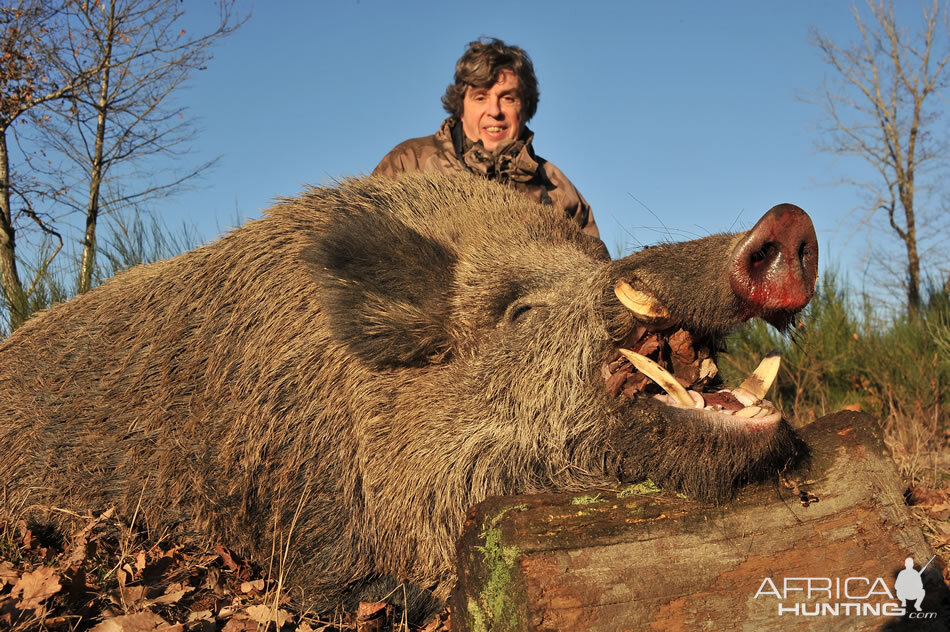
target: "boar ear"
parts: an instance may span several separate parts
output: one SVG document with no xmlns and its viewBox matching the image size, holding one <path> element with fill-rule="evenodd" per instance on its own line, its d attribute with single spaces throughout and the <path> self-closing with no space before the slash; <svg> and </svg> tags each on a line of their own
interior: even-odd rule
<svg viewBox="0 0 950 632">
<path fill-rule="evenodd" d="M 450 303 L 455 257 L 448 247 L 420 233 L 386 213 L 370 213 L 349 209 L 332 221 L 305 256 L 316 267 L 318 282 L 322 289 L 321 304 L 327 315 L 332 336 L 365 362 L 380 367 L 413 365 L 418 366 L 443 360 L 453 347 L 449 324 Z"/>
</svg>

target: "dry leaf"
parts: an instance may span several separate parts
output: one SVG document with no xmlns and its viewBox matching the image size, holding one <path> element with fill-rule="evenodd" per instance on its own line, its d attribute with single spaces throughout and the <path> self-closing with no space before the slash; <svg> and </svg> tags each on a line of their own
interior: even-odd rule
<svg viewBox="0 0 950 632">
<path fill-rule="evenodd" d="M 261 604 L 250 606 L 246 609 L 247 616 L 261 624 L 267 624 L 273 621 L 277 623 L 278 629 L 293 618 L 292 616 L 284 610 L 278 610 L 275 614 L 271 607 Z"/>
<path fill-rule="evenodd" d="M 20 598 L 16 608 L 23 610 L 38 609 L 42 601 L 59 592 L 62 586 L 54 569 L 50 567 L 40 567 L 36 571 L 24 573 L 13 589 L 12 596 L 20 594 Z"/>
<path fill-rule="evenodd" d="M 20 520 L 17 524 L 20 535 L 25 549 L 30 549 L 32 542 L 32 532 L 28 528 L 24 520 Z"/>
<path fill-rule="evenodd" d="M 240 579 L 247 580 L 254 575 L 250 566 L 246 563 L 239 556 L 217 543 L 214 548 L 224 563 L 227 568 L 235 572 Z"/>
<path fill-rule="evenodd" d="M 139 574 L 145 568 L 146 564 L 146 555 L 144 550 L 140 550 L 136 556 L 135 561 L 135 569 Z"/>
<path fill-rule="evenodd" d="M 229 618 L 235 616 L 237 611 L 237 607 L 233 605 L 226 605 L 220 608 L 216 618 L 223 619 Z"/>
<path fill-rule="evenodd" d="M 124 586 L 120 591 L 122 605 L 127 609 L 133 609 L 145 601 L 146 587 L 144 586 Z"/>
<path fill-rule="evenodd" d="M 696 353 L 691 335 L 686 330 L 680 329 L 671 335 L 668 341 L 672 354 L 684 364 L 692 363 L 696 358 Z"/>
<path fill-rule="evenodd" d="M 11 563 L 7 561 L 0 562 L 0 590 L 7 584 L 12 585 L 16 583 L 19 577 L 19 573 L 15 569 Z"/>
<path fill-rule="evenodd" d="M 188 586 L 184 586 L 180 583 L 174 583 L 166 587 L 164 594 L 158 597 L 148 600 L 148 604 L 169 604 L 176 603 L 186 594 L 194 590 L 193 587 Z"/>
<path fill-rule="evenodd" d="M 259 623 L 252 619 L 231 618 L 222 629 L 222 632 L 257 632 L 261 627 Z"/>
<path fill-rule="evenodd" d="M 392 606 L 384 602 L 360 602 L 357 609 L 356 618 L 356 624 L 357 632 L 374 632 L 383 630 L 392 614 Z"/>
<path fill-rule="evenodd" d="M 126 584 L 128 579 L 128 575 L 126 571 L 121 568 L 116 569 L 116 577 L 120 588 L 124 588 Z"/>
<path fill-rule="evenodd" d="M 91 632 L 152 632 L 162 629 L 170 629 L 171 627 L 157 614 L 150 612 L 141 612 L 136 614 L 124 615 L 107 619 L 93 628 Z"/>
<path fill-rule="evenodd" d="M 219 544 L 215 544 L 215 550 L 221 557 L 226 567 L 233 571 L 237 571 L 241 568 L 234 560 L 230 552 L 226 548 Z"/>
<path fill-rule="evenodd" d="M 258 579 L 254 581 L 246 581 L 242 583 L 241 588 L 241 593 L 248 593 L 254 591 L 263 592 L 265 584 L 264 579 Z"/>
<path fill-rule="evenodd" d="M 450 632 L 451 628 L 451 618 L 448 610 L 443 610 L 443 612 L 433 619 L 418 632 Z"/>
<path fill-rule="evenodd" d="M 81 529 L 73 534 L 70 539 L 70 554 L 66 561 L 67 567 L 78 564 L 85 560 L 87 553 L 87 545 L 89 540 L 89 536 L 94 529 L 113 516 L 115 509 L 111 508 L 92 520 Z"/>
<path fill-rule="evenodd" d="M 210 621 L 213 620 L 213 616 L 211 610 L 203 610 L 201 611 L 194 611 L 189 614 L 188 621 L 190 623 L 199 620 L 206 620 Z"/>
<path fill-rule="evenodd" d="M 220 570 L 217 568 L 212 566 L 207 569 L 207 573 L 203 583 L 204 587 L 212 590 L 215 595 L 219 597 L 229 594 L 229 591 L 226 584 L 222 579 Z"/>
<path fill-rule="evenodd" d="M 249 617 L 258 622 L 264 624 L 268 623 L 272 620 L 271 613 L 271 608 L 265 605 L 260 604 L 258 605 L 249 606 L 246 610 Z"/>
</svg>

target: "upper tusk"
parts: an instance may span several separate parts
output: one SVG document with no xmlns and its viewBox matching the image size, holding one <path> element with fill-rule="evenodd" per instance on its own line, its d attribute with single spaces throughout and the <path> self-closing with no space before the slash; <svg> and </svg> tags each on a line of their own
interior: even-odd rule
<svg viewBox="0 0 950 632">
<path fill-rule="evenodd" d="M 652 360 L 640 354 L 621 348 L 619 352 L 641 372 L 655 382 L 680 405 L 691 408 L 696 407 L 696 404 L 681 384 L 667 371 Z"/>
<path fill-rule="evenodd" d="M 616 285 L 614 290 L 617 297 L 623 305 L 637 315 L 646 320 L 653 321 L 668 318 L 670 315 L 667 309 L 656 299 L 648 294 L 633 288 L 630 284 L 625 281 L 621 280 Z"/>
<path fill-rule="evenodd" d="M 768 353 L 753 372 L 739 387 L 744 389 L 759 399 L 763 399 L 766 395 L 774 382 L 778 373 L 781 363 L 781 357 L 778 349 Z"/>
</svg>

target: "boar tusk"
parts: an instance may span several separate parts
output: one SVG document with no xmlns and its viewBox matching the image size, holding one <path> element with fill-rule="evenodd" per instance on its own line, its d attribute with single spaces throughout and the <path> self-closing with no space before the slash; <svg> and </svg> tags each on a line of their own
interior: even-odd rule
<svg viewBox="0 0 950 632">
<path fill-rule="evenodd" d="M 633 288 L 630 284 L 622 280 L 615 287 L 614 291 L 617 297 L 624 306 L 638 316 L 646 320 L 651 321 L 668 318 L 670 315 L 667 309 L 656 299 L 648 294 Z"/>
<path fill-rule="evenodd" d="M 681 384 L 667 371 L 652 360 L 640 354 L 624 349 L 619 349 L 621 354 L 642 373 L 655 382 L 680 405 L 691 408 L 696 408 L 696 404 Z"/>
<path fill-rule="evenodd" d="M 736 417 L 747 418 L 752 418 L 761 413 L 763 409 L 757 406 L 751 406 L 742 409 L 734 413 Z"/>
<path fill-rule="evenodd" d="M 754 371 L 739 387 L 754 395 L 758 399 L 763 399 L 771 387 L 775 380 L 781 364 L 781 357 L 778 350 L 774 350 L 766 355 Z"/>
</svg>

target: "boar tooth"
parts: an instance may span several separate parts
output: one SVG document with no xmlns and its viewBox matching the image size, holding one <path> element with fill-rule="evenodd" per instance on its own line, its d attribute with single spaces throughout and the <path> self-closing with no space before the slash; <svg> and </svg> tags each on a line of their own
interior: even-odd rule
<svg viewBox="0 0 950 632">
<path fill-rule="evenodd" d="M 757 406 L 750 406 L 735 412 L 735 416 L 745 418 L 751 418 L 755 417 L 758 413 L 762 412 L 763 409 Z"/>
<path fill-rule="evenodd" d="M 740 387 L 737 387 L 724 391 L 730 394 L 745 407 L 755 405 L 762 401 L 762 400 L 748 391 Z"/>
<path fill-rule="evenodd" d="M 715 377 L 718 372 L 718 368 L 715 363 L 711 358 L 706 358 L 701 361 L 700 367 L 699 380 Z"/>
<path fill-rule="evenodd" d="M 754 371 L 739 387 L 754 395 L 758 399 L 764 398 L 774 382 L 780 367 L 781 361 L 780 353 L 776 350 L 774 350 L 765 356 L 765 357 Z"/>
<path fill-rule="evenodd" d="M 693 408 L 696 404 L 681 384 L 667 371 L 652 360 L 640 354 L 624 349 L 620 349 L 620 353 L 624 355 L 637 369 L 656 383 L 679 404 L 686 407 Z"/>
<path fill-rule="evenodd" d="M 636 315 L 648 321 L 653 321 L 668 318 L 670 315 L 667 309 L 655 298 L 645 293 L 635 289 L 625 281 L 619 281 L 615 287 L 615 294 L 622 304 Z"/>
</svg>

